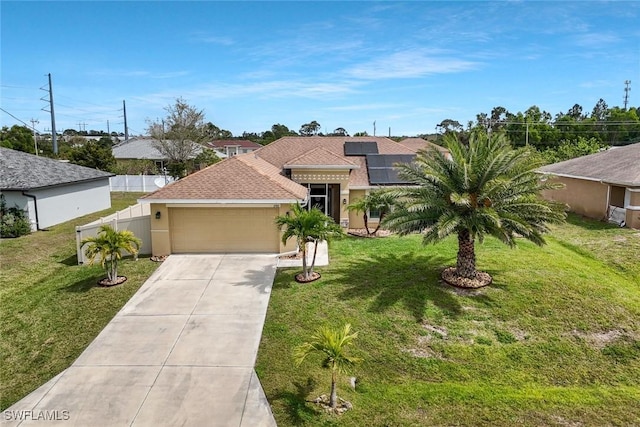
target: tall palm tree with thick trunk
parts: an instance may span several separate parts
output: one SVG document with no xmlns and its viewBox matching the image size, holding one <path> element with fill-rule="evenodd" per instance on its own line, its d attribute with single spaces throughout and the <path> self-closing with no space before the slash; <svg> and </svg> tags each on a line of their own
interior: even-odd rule
<svg viewBox="0 0 640 427">
<path fill-rule="evenodd" d="M 401 234 L 424 232 L 424 243 L 437 243 L 453 233 L 458 239 L 458 250 L 456 267 L 445 270 L 442 275 L 446 282 L 463 286 L 474 287 L 490 284 L 490 275 L 476 271 L 475 241 L 482 242 L 486 235 L 494 236 L 511 247 L 515 246 L 518 237 L 525 238 L 540 246 L 545 243 L 543 234 L 548 231 L 548 224 L 563 221 L 565 217 L 563 205 L 543 200 L 538 196 L 543 189 L 556 188 L 534 171 L 541 164 L 533 160 L 532 153 L 527 149 L 514 150 L 503 134 L 494 134 L 490 137 L 483 133 L 473 133 L 468 145 L 462 145 L 455 136 L 447 136 L 446 143 L 452 158 L 448 159 L 437 150 L 420 153 L 414 163 L 399 165 L 399 173 L 402 178 L 416 185 L 395 190 L 396 199 L 401 201 L 385 220 L 385 226 Z"/>
</svg>

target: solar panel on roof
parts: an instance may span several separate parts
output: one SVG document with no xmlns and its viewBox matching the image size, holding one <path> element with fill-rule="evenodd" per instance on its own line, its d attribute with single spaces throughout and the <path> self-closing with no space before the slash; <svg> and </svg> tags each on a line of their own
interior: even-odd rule
<svg viewBox="0 0 640 427">
<path fill-rule="evenodd" d="M 394 166 L 399 163 L 409 163 L 413 161 L 416 155 L 410 155 L 392 154 L 388 155 L 374 154 L 367 154 L 367 167 L 370 184 L 379 185 L 408 184 L 408 182 L 400 178 L 398 174 L 398 169 Z"/>
<path fill-rule="evenodd" d="M 378 149 L 376 141 L 365 141 L 361 142 L 357 141 L 348 141 L 344 143 L 344 152 L 345 156 L 361 156 L 369 154 L 378 154 Z"/>
</svg>

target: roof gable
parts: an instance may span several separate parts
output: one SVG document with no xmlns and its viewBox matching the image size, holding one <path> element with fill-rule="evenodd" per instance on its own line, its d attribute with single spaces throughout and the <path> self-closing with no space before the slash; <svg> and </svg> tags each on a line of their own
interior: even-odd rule
<svg viewBox="0 0 640 427">
<path fill-rule="evenodd" d="M 114 174 L 66 162 L 0 147 L 0 189 L 7 190 L 26 190 L 64 185 L 73 183 L 107 179 Z"/>
<path fill-rule="evenodd" d="M 279 169 L 257 157 L 252 153 L 247 153 L 229 158 L 188 176 L 144 197 L 143 200 L 182 201 L 197 201 L 270 202 L 278 201 L 280 202 L 302 200 L 307 196 L 307 189 L 281 175 Z"/>
<path fill-rule="evenodd" d="M 352 169 L 359 168 L 359 166 L 343 156 L 340 156 L 329 151 L 323 147 L 318 147 L 291 160 L 282 167 L 289 169 L 292 168 L 327 168 L 331 169 L 335 168 L 344 169 Z"/>
<path fill-rule="evenodd" d="M 539 168 L 540 172 L 581 179 L 595 180 L 613 184 L 618 184 L 626 186 L 640 187 L 640 143 L 619 147 L 613 147 L 605 151 L 560 162 Z"/>
</svg>

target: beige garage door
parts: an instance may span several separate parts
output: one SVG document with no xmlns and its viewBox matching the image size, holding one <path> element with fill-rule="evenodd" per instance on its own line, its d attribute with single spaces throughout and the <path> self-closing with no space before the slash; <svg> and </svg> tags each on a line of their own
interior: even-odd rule
<svg viewBox="0 0 640 427">
<path fill-rule="evenodd" d="M 279 233 L 274 221 L 278 213 L 278 208 L 169 208 L 172 253 L 212 253 L 235 252 L 279 252 Z"/>
</svg>

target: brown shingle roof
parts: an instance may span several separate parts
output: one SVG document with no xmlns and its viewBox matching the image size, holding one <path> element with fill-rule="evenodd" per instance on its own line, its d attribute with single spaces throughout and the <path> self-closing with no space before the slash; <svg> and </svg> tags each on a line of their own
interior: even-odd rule
<svg viewBox="0 0 640 427">
<path fill-rule="evenodd" d="M 282 168 L 292 160 L 316 148 L 321 147 L 337 156 L 353 161 L 350 157 L 344 156 L 344 142 L 349 141 L 376 141 L 379 154 L 415 154 L 415 151 L 392 140 L 385 137 L 340 137 L 283 137 L 259 149 L 255 152 L 258 156 L 277 167 Z"/>
<path fill-rule="evenodd" d="M 358 167 L 354 162 L 350 161 L 347 157 L 338 155 L 329 151 L 323 147 L 318 147 L 291 160 L 284 165 L 285 168 L 300 167 L 335 167 L 347 169 L 354 169 Z"/>
<path fill-rule="evenodd" d="M 539 169 L 541 172 L 574 178 L 601 181 L 612 184 L 616 184 L 635 187 L 640 187 L 640 143 L 634 144 L 622 147 L 614 147 L 608 150 L 593 154 L 572 159 L 545 166 Z"/>
<path fill-rule="evenodd" d="M 264 202 L 281 202 L 301 200 L 307 196 L 307 189 L 281 175 L 280 169 L 255 156 L 254 153 L 247 153 L 224 160 L 186 177 L 142 198 L 151 201 L 203 201 Z"/>
<path fill-rule="evenodd" d="M 449 152 L 446 148 L 433 143 L 429 141 L 425 140 L 421 138 L 414 137 L 412 138 L 406 138 L 400 141 L 399 144 L 403 145 L 415 151 L 416 152 L 420 150 L 430 149 L 436 149 L 442 152 Z"/>
</svg>

